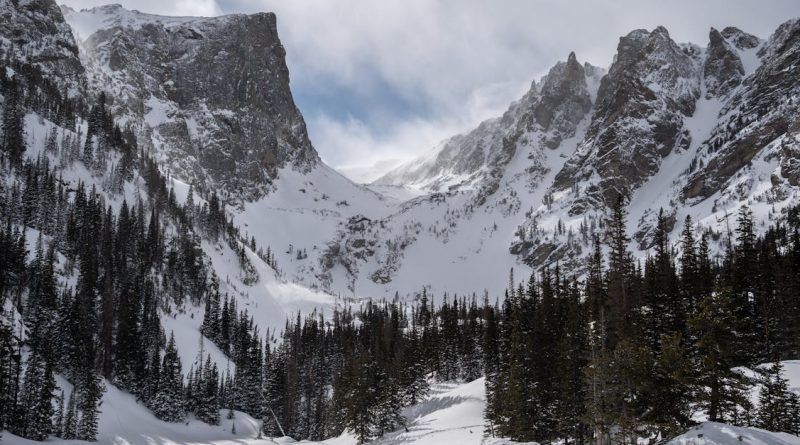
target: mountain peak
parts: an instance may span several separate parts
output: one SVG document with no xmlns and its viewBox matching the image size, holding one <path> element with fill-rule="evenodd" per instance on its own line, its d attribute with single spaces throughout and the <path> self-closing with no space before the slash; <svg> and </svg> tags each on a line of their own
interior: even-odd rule
<svg viewBox="0 0 800 445">
<path fill-rule="evenodd" d="M 576 55 L 574 51 L 571 51 L 568 56 L 567 61 L 567 63 L 577 63 L 577 60 Z"/>
<path fill-rule="evenodd" d="M 704 79 L 707 91 L 707 97 L 717 96 L 726 94 L 741 83 L 742 78 L 745 72 L 741 59 L 724 35 L 712 27 L 709 33 L 709 43 L 707 49 L 707 54 L 704 66 Z"/>
<path fill-rule="evenodd" d="M 725 28 L 724 28 L 720 34 L 723 37 L 730 42 L 736 47 L 741 50 L 756 48 L 760 43 L 760 39 L 753 35 L 745 32 L 735 27 L 730 26 Z"/>
<path fill-rule="evenodd" d="M 671 39 L 668 30 L 663 26 L 659 25 L 651 32 L 651 36 L 656 37 L 662 38 Z"/>
</svg>

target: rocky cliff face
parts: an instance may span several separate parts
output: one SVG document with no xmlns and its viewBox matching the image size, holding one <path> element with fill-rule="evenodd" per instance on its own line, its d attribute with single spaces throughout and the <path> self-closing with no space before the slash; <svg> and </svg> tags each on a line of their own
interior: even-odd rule
<svg viewBox="0 0 800 445">
<path fill-rule="evenodd" d="M 606 209 L 620 194 L 628 205 L 631 222 L 628 229 L 633 238 L 632 251 L 643 256 L 650 245 L 655 217 L 663 207 L 673 234 L 678 234 L 687 215 L 700 222 L 699 229 L 721 239 L 741 205 L 749 205 L 763 221 L 777 219 L 800 200 L 800 164 L 799 73 L 800 24 L 795 19 L 780 26 L 767 42 L 736 28 L 711 29 L 706 46 L 675 43 L 666 29 L 636 30 L 621 38 L 613 62 L 601 81 L 593 105 L 580 79 L 589 79 L 589 69 L 568 61 L 559 65 L 501 118 L 483 123 L 474 131 L 448 141 L 432 156 L 410 163 L 381 179 L 381 183 L 409 183 L 429 189 L 451 173 L 448 169 L 470 158 L 468 172 L 481 172 L 497 165 L 498 186 L 476 203 L 483 207 L 465 213 L 491 215 L 492 226 L 473 227 L 476 216 L 462 217 L 473 221 L 448 223 L 480 234 L 504 229 L 503 221 L 517 220 L 509 250 L 518 261 L 535 268 L 559 261 L 563 270 L 580 270 L 593 232 L 601 232 Z M 507 164 L 494 164 L 487 161 L 509 149 L 508 143 L 517 132 L 526 143 L 510 147 L 528 147 L 529 156 L 513 156 Z M 524 189 L 514 183 L 523 170 L 538 172 Z M 443 197 L 454 206 L 461 196 Z M 406 216 L 405 227 L 415 222 Z M 502 135 L 492 139 L 487 134 Z"/>
<path fill-rule="evenodd" d="M 745 73 L 743 64 L 734 46 L 736 44 L 728 41 L 720 32 L 712 27 L 709 34 L 709 44 L 707 50 L 707 54 L 703 70 L 704 81 L 707 89 L 706 97 L 722 96 L 726 94 L 732 89 L 740 85 Z M 731 27 L 724 30 L 730 35 Z"/>
<path fill-rule="evenodd" d="M 74 96 L 82 93 L 85 85 L 84 70 L 79 58 L 78 48 L 69 27 L 65 22 L 58 6 L 50 0 L 0 0 L 0 46 L 5 58 L 18 63 L 26 63 L 38 68 L 45 77 L 60 87 L 61 91 Z"/>
<path fill-rule="evenodd" d="M 696 162 L 703 166 L 692 174 L 683 191 L 683 198 L 690 200 L 708 198 L 719 190 L 773 142 L 797 133 L 800 126 L 800 64 L 800 20 L 794 20 L 783 24 L 758 52 L 761 63 L 757 70 L 743 81 L 742 87 L 729 99 L 711 136 L 698 153 Z M 784 179 L 794 186 L 800 185 L 795 145 L 787 142 L 783 148 L 772 156 L 782 165 L 778 177 Z M 737 42 L 744 42 L 743 50 L 757 48 L 752 39 L 742 38 L 743 33 L 731 31 L 725 43 L 729 48 Z M 734 60 L 730 50 L 727 59 Z M 712 29 L 712 39 L 716 38 Z"/>
<path fill-rule="evenodd" d="M 693 114 L 700 89 L 699 50 L 692 46 L 679 46 L 670 38 L 666 29 L 659 27 L 653 31 L 637 30 L 620 39 L 615 60 L 600 85 L 596 107 L 587 135 L 575 154 L 556 177 L 554 187 L 567 190 L 577 183 L 586 183 L 585 194 L 575 201 L 569 213 L 576 216 L 587 210 L 613 202 L 618 194 L 627 196 L 658 170 L 662 159 L 674 150 L 688 147 L 691 137 L 683 128 L 683 119 Z"/>
<path fill-rule="evenodd" d="M 275 14 L 234 15 L 215 18 L 165 18 L 128 11 L 116 5 L 77 12 L 66 8 L 66 19 L 78 29 L 87 23 L 96 23 L 82 44 L 82 57 L 90 73 L 89 80 L 93 89 L 106 91 L 113 100 L 112 109 L 152 142 L 160 157 L 178 178 L 206 189 L 222 190 L 233 200 L 253 200 L 268 193 L 279 168 L 287 166 L 307 171 L 319 162 L 318 157 L 308 138 L 304 121 L 292 99 L 284 49 L 277 35 Z"/>
</svg>

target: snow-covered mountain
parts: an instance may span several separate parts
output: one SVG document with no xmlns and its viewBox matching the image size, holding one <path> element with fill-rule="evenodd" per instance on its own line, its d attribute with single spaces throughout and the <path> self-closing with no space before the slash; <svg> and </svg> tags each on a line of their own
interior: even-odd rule
<svg viewBox="0 0 800 445">
<path fill-rule="evenodd" d="M 115 215 L 124 204 L 149 212 L 159 206 L 151 201 L 152 187 L 145 171 L 135 170 L 127 178 L 117 170 L 123 161 L 112 149 L 100 150 L 101 141 L 85 139 L 90 123 L 80 117 L 63 117 L 89 112 L 85 109 L 62 109 L 70 106 L 84 108 L 95 101 L 101 92 L 107 93 L 110 112 L 118 114 L 116 121 L 139 133 L 139 147 L 165 162 L 179 155 L 171 150 L 179 145 L 163 140 L 165 126 L 180 121 L 184 130 L 195 105 L 216 115 L 215 121 L 246 128 L 250 136 L 263 129 L 264 147 L 252 146 L 243 154 L 225 141 L 224 148 L 245 158 L 259 156 L 255 151 L 284 151 L 285 157 L 271 169 L 250 166 L 248 171 L 258 178 L 249 182 L 255 187 L 241 190 L 240 199 L 256 191 L 270 189 L 270 175 L 276 175 L 280 167 L 298 184 L 311 178 L 331 178 L 329 183 L 319 180 L 323 188 L 345 189 L 344 184 L 376 202 L 383 202 L 377 194 L 356 186 L 320 163 L 305 134 L 304 124 L 288 93 L 288 74 L 282 58 L 283 50 L 275 35 L 274 15 L 259 15 L 254 17 L 236 16 L 206 23 L 202 20 L 158 18 L 124 10 L 117 6 L 97 8 L 90 17 L 108 25 L 107 20 L 128 20 L 125 25 L 153 28 L 152 32 L 170 34 L 165 25 L 154 26 L 151 21 L 160 19 L 171 25 L 195 23 L 206 32 L 226 34 L 216 42 L 235 43 L 235 34 L 253 26 L 270 46 L 254 41 L 253 45 L 270 55 L 253 61 L 262 65 L 252 69 L 258 71 L 269 63 L 275 64 L 271 88 L 286 87 L 286 95 L 264 91 L 261 96 L 275 97 L 275 101 L 261 101 L 253 107 L 271 106 L 273 112 L 255 113 L 248 123 L 239 122 L 211 97 L 189 98 L 196 94 L 172 90 L 168 93 L 154 80 L 155 72 L 122 72 L 103 65 L 87 62 L 89 56 L 75 39 L 65 17 L 74 18 L 75 11 L 59 8 L 52 0 L 0 2 L 0 51 L 4 55 L 6 76 L 16 76 L 15 69 L 25 70 L 25 79 L 43 79 L 35 88 L 40 101 L 25 105 L 22 121 L 25 146 L 24 157 L 32 161 L 48 162 L 69 196 L 80 187 L 95 191 Z M 292 239 L 282 232 L 277 232 L 255 245 L 242 240 L 226 242 L 225 238 L 198 237 L 199 264 L 218 278 L 220 292 L 227 295 L 257 320 L 262 333 L 282 328 L 287 318 L 299 311 L 328 310 L 336 304 L 335 297 L 289 281 L 261 255 L 267 247 L 288 245 L 283 239 Z M 163 175 L 173 173 L 165 184 L 178 203 L 185 203 L 189 194 L 189 181 L 195 180 L 197 193 L 193 198 L 199 208 L 209 203 L 198 192 L 226 188 L 224 176 L 244 178 L 247 173 L 226 171 L 238 168 L 224 163 L 203 164 L 205 158 L 183 153 L 182 160 L 191 159 L 191 169 L 184 170 L 177 164 L 161 164 Z M 203 308 L 191 304 L 184 307 L 173 306 L 161 314 L 161 324 L 166 334 L 174 333 L 184 368 L 189 369 L 198 355 Z M 180 109 L 175 101 L 169 104 L 174 113 L 151 127 L 146 116 L 153 110 L 136 102 L 136 95 L 145 91 L 128 86 L 119 91 L 109 87 L 134 77 L 142 82 L 136 88 L 155 84 L 162 100 L 187 100 Z M 60 285 L 75 287 L 76 271 L 64 257 L 58 257 L 56 266 Z M 179 222 L 160 214 L 156 221 L 168 240 L 180 231 Z M 36 250 L 36 241 L 41 234 L 45 244 L 55 241 L 43 229 L 27 229 L 29 258 Z M 229 359 L 209 341 L 206 351 L 220 369 L 229 369 Z M 3 174 L 0 186 L 4 192 L 25 177 L 21 172 Z M 97 25 L 82 15 L 83 21 L 76 29 L 84 32 Z M 84 151 L 93 145 L 97 155 L 93 162 L 86 163 Z M 318 188 L 308 185 L 309 202 L 319 198 Z M 120 29 L 103 35 L 123 39 Z M 98 87 L 98 76 L 109 82 L 106 88 Z M 3 203 L 3 217 L 8 219 L 11 210 Z M 263 228 L 263 221 L 253 216 L 252 224 Z M 186 45 L 185 50 L 200 53 L 204 50 Z M 207 132 L 224 131 L 210 123 Z M 263 83 L 253 82 L 252 89 L 266 88 Z M 3 109 L 9 106 L 9 97 L 3 97 Z M 98 46 L 101 33 L 92 33 Z M 226 49 L 220 45 L 214 50 L 224 54 Z M 114 43 L 101 45 L 109 52 Z M 345 195 L 353 202 L 358 200 L 351 195 Z M 197 69 L 198 75 L 209 71 Z M 127 48 L 135 52 L 136 44 Z M 52 106 L 62 100 L 65 105 Z M 151 62 L 150 55 L 141 56 Z M 214 85 L 220 92 L 223 85 Z"/>
<path fill-rule="evenodd" d="M 411 184 L 437 195 L 438 206 L 459 208 L 448 210 L 441 236 L 436 249 L 450 250 L 443 263 L 469 261 L 466 257 L 481 256 L 494 274 L 494 263 L 510 267 L 518 261 L 534 268 L 558 262 L 569 270 L 580 271 L 590 234 L 602 225 L 606 209 L 622 194 L 630 214 L 629 232 L 635 236 L 631 248 L 644 257 L 659 208 L 667 210 L 674 238 L 688 214 L 700 225 L 699 230 L 713 231 L 717 240 L 728 231 L 740 205 L 749 204 L 762 223 L 779 217 L 788 206 L 797 203 L 798 95 L 800 20 L 789 20 L 765 41 L 735 28 L 712 29 L 706 46 L 674 43 L 666 29 L 636 30 L 620 38 L 616 56 L 607 71 L 577 64 L 573 55 L 555 68 L 499 119 L 489 120 L 471 132 L 448 139 L 429 154 L 401 166 L 378 180 L 375 184 Z M 385 226 L 401 218 L 404 226 L 431 221 L 427 201 L 408 202 L 403 213 L 380 223 Z M 488 231 L 510 250 L 487 254 L 477 246 Z M 463 270 L 471 277 L 488 269 L 480 266 Z M 458 236 L 458 253 L 446 241 Z M 396 277 L 414 266 L 397 266 Z M 429 226 L 427 232 L 436 233 L 436 226 Z M 484 220 L 476 225 L 477 214 Z"/>
<path fill-rule="evenodd" d="M 209 341 L 216 288 L 224 298 L 226 326 L 241 313 L 238 334 L 259 359 L 238 358 L 239 370 L 261 359 L 265 331 L 284 328 L 287 318 L 335 307 L 346 297 L 411 296 L 426 286 L 437 299 L 445 292 L 502 294 L 510 267 L 536 268 L 556 262 L 569 271 L 580 273 L 591 234 L 602 230 L 607 205 L 622 195 L 631 216 L 632 249 L 640 256 L 649 248 L 655 214 L 664 207 L 675 238 L 688 215 L 721 244 L 740 205 L 753 207 L 762 227 L 799 201 L 800 169 L 797 63 L 800 58 L 800 20 L 787 21 L 766 41 L 734 28 L 711 30 L 707 46 L 675 43 L 664 28 L 637 30 L 621 38 L 616 57 L 607 70 L 583 63 L 571 52 L 501 116 L 444 142 L 428 155 L 399 167 L 367 187 L 355 184 L 320 161 L 294 103 L 274 14 L 236 15 L 213 18 L 161 17 L 127 10 L 117 5 L 76 11 L 47 0 L 0 0 L 0 50 L 3 56 L 3 159 L 0 204 L 15 251 L 10 255 L 65 295 L 45 295 L 31 306 L 29 292 L 20 290 L 0 315 L 18 337 L 18 355 L 33 354 L 34 324 L 45 319 L 25 313 L 32 307 L 52 316 L 59 298 L 59 320 L 75 321 L 76 331 L 58 333 L 80 339 L 81 314 L 99 315 L 98 343 L 103 368 L 125 325 L 132 351 L 119 352 L 118 374 L 109 377 L 100 437 L 112 441 L 168 440 L 185 442 L 227 440 L 234 422 L 212 427 L 189 422 L 197 431 L 160 421 L 134 397 L 123 358 L 154 362 L 149 371 L 168 361 L 166 337 L 174 338 L 175 361 L 201 378 L 213 366 L 231 376 L 238 370 L 220 341 Z M 479 380 L 460 386 L 440 385 L 420 403 L 407 407 L 410 429 L 386 434 L 385 443 L 427 440 L 484 441 L 484 384 Z M 83 364 L 91 379 L 66 378 L 80 366 L 61 367 L 56 388 L 70 394 L 73 383 L 91 389 L 97 367 L 91 350 Z M 705 424 L 702 433 L 690 432 L 674 443 L 689 443 L 694 433 L 707 435 L 707 443 L 724 443 L 731 434 L 723 425 Z M 733 435 L 753 434 L 766 443 L 794 443 L 774 434 L 742 429 Z M 239 413 L 235 423 L 243 434 L 254 434 L 259 421 Z M 142 424 L 130 429 L 117 417 L 122 412 Z M 37 361 L 26 356 L 26 386 L 35 387 L 27 375 Z M 346 434 L 328 443 L 354 443 Z M 167 376 L 156 383 L 164 390 L 170 382 Z M 43 246 L 54 246 L 46 261 Z"/>
<path fill-rule="evenodd" d="M 127 10 L 116 4 L 77 11 L 63 5 L 64 17 L 77 34 L 81 61 L 86 68 L 90 92 L 107 94 L 114 115 L 138 134 L 140 143 L 150 149 L 168 175 L 202 193 L 217 191 L 230 206 L 234 220 L 262 246 L 271 246 L 285 278 L 312 287 L 338 290 L 317 277 L 319 253 L 354 214 L 378 218 L 390 213 L 398 201 L 355 184 L 321 162 L 309 140 L 303 119 L 293 102 L 283 48 L 278 37 L 275 14 L 234 15 L 212 18 L 164 17 Z"/>
<path fill-rule="evenodd" d="M 235 199 L 258 199 L 269 191 L 280 167 L 290 166 L 308 173 L 320 161 L 308 139 L 304 121 L 294 103 L 289 87 L 289 73 L 284 60 L 285 51 L 277 35 L 275 14 L 233 15 L 215 18 L 169 18 L 125 10 L 118 4 L 78 11 L 63 7 L 65 19 L 81 38 L 81 60 L 86 68 L 91 91 L 104 91 L 113 99 L 111 107 L 117 117 L 135 129 L 140 138 L 150 142 L 170 171 L 178 177 L 205 190 L 222 190 Z"/>
<path fill-rule="evenodd" d="M 274 14 L 238 15 L 215 18 L 160 17 L 127 10 L 117 5 L 77 11 L 64 6 L 64 17 L 79 37 L 80 57 L 91 91 L 105 91 L 111 99 L 111 109 L 148 144 L 171 176 L 200 190 L 223 190 L 236 222 L 261 244 L 275 247 L 283 276 L 290 281 L 344 295 L 373 296 L 409 295 L 426 285 L 439 292 L 500 291 L 509 267 L 537 267 L 557 261 L 569 270 L 580 271 L 591 231 L 601 226 L 606 207 L 621 193 L 631 215 L 632 248 L 644 256 L 658 208 L 666 208 L 675 235 L 688 214 L 706 230 L 723 233 L 740 204 L 748 203 L 762 220 L 778 217 L 782 208 L 796 200 L 798 178 L 796 65 L 798 20 L 786 22 L 766 41 L 734 28 L 712 29 L 705 45 L 674 43 L 666 29 L 636 30 L 621 38 L 613 62 L 607 70 L 580 62 L 574 53 L 556 65 L 501 116 L 443 142 L 426 155 L 395 168 L 366 190 L 322 164 L 308 139 L 303 120 L 292 100 L 283 49 L 277 36 Z M 424 266 L 431 260 L 442 267 Z"/>
</svg>

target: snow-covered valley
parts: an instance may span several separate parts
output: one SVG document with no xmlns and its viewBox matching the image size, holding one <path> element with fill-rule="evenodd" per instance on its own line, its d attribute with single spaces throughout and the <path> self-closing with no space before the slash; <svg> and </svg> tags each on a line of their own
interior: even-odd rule
<svg viewBox="0 0 800 445">
<path fill-rule="evenodd" d="M 569 52 L 501 115 L 447 140 L 367 184 L 357 184 L 324 163 L 315 150 L 289 86 L 289 75 L 274 13 L 199 18 L 156 16 L 111 5 L 79 10 L 47 0 L 0 0 L 0 87 L 3 115 L 0 143 L 0 354 L 0 427 L 3 443 L 83 443 L 169 445 L 294 443 L 282 431 L 308 444 L 421 443 L 506 444 L 510 437 L 661 441 L 694 426 L 669 444 L 799 445 L 797 436 L 709 421 L 798 428 L 800 380 L 798 302 L 800 251 L 800 19 L 787 20 L 771 36 L 754 36 L 736 28 L 710 29 L 708 43 L 676 43 L 664 27 L 627 33 L 608 67 L 595 67 Z M 786 381 L 774 375 L 776 414 L 759 396 L 770 374 L 737 368 L 782 359 Z M 626 362 L 626 379 L 600 373 Z M 617 399 L 603 400 L 598 381 Z"/>
</svg>

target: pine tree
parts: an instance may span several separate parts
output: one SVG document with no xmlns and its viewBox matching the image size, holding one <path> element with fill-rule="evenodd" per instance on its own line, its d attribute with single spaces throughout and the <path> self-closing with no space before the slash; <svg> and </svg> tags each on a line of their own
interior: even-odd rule
<svg viewBox="0 0 800 445">
<path fill-rule="evenodd" d="M 81 440 L 90 441 L 97 441 L 98 427 L 99 405 L 104 388 L 101 378 L 95 373 L 93 369 L 89 369 L 85 374 L 80 385 L 80 399 L 78 406 L 81 412 L 81 415 L 77 430 L 77 438 Z"/>
<path fill-rule="evenodd" d="M 741 373 L 733 368 L 742 364 L 737 349 L 742 321 L 738 316 L 733 292 L 727 289 L 720 289 L 701 300 L 697 311 L 690 319 L 690 325 L 697 340 L 698 360 L 696 364 L 698 383 L 701 389 L 698 395 L 700 405 L 705 408 L 711 421 L 734 421 L 739 415 L 741 411 L 750 408 L 745 392 L 751 382 Z"/>
<path fill-rule="evenodd" d="M 56 412 L 56 416 L 53 422 L 53 435 L 57 437 L 63 437 L 64 432 L 65 412 L 65 395 L 62 389 L 58 398 L 58 408 Z"/>
<path fill-rule="evenodd" d="M 172 333 L 166 347 L 162 363 L 159 370 L 158 385 L 155 393 L 148 404 L 150 408 L 158 418 L 170 422 L 181 422 L 185 417 L 185 413 L 183 401 L 183 391 L 181 365 L 177 352 L 174 336 Z"/>
<path fill-rule="evenodd" d="M 606 277 L 609 309 L 606 335 L 610 346 L 615 345 L 617 341 L 624 337 L 630 337 L 633 333 L 633 326 L 631 322 L 631 309 L 637 306 L 631 291 L 631 277 L 633 270 L 633 264 L 630 252 L 628 250 L 629 238 L 626 232 L 627 214 L 623 198 L 620 194 L 611 210 L 611 216 L 607 225 L 607 240 L 609 248 L 608 269 Z"/>
<path fill-rule="evenodd" d="M 39 352 L 34 350 L 28 357 L 20 401 L 21 421 L 15 430 L 20 436 L 36 440 L 45 440 L 51 432 L 53 411 L 52 399 L 55 388 L 55 380 L 52 373 L 52 366 Z"/>
<path fill-rule="evenodd" d="M 17 362 L 19 358 L 15 353 L 15 339 L 11 324 L 8 320 L 5 309 L 6 303 L 5 297 L 2 297 L 0 307 L 0 406 L 4 407 L 0 412 L 0 430 L 7 429 L 11 420 L 10 418 L 11 408 L 14 402 L 13 393 L 15 382 L 12 380 L 14 376 L 14 370 L 17 366 Z"/>
<path fill-rule="evenodd" d="M 686 431 L 693 423 L 692 419 L 694 396 L 697 390 L 695 373 L 689 351 L 680 332 L 669 335 L 663 335 L 660 342 L 660 349 L 653 360 L 652 374 L 642 381 L 643 398 L 646 403 L 645 413 L 642 418 L 643 422 L 650 423 L 653 437 L 673 437 Z"/>
<path fill-rule="evenodd" d="M 23 155 L 26 148 L 24 130 L 24 111 L 19 84 L 15 77 L 9 84 L 5 91 L 5 106 L 3 114 L 2 126 L 3 130 L 2 143 L 0 147 L 5 152 L 12 164 L 17 165 L 21 164 Z"/>
<path fill-rule="evenodd" d="M 218 392 L 218 383 L 219 377 L 216 365 L 211 363 L 210 356 L 206 356 L 205 364 L 201 365 L 198 374 L 200 379 L 195 382 L 195 387 L 197 402 L 195 409 L 195 413 L 199 419 L 212 425 L 218 425 L 220 421 L 219 413 Z"/>
<path fill-rule="evenodd" d="M 685 220 L 681 238 L 682 253 L 680 258 L 681 270 L 682 291 L 688 307 L 693 307 L 698 296 L 699 290 L 698 276 L 699 270 L 697 249 L 697 245 L 695 237 L 693 221 L 690 215 L 687 215 Z"/>
<path fill-rule="evenodd" d="M 788 386 L 788 381 L 783 375 L 783 364 L 777 360 L 769 368 L 762 370 L 760 382 L 762 386 L 759 395 L 759 401 L 755 423 L 757 427 L 771 431 L 795 433 L 797 423 L 795 410 L 798 402 L 798 395 L 791 392 Z"/>
<path fill-rule="evenodd" d="M 76 396 L 74 387 L 70 394 L 64 419 L 62 438 L 69 440 L 78 438 L 78 416 L 76 404 Z"/>
</svg>

